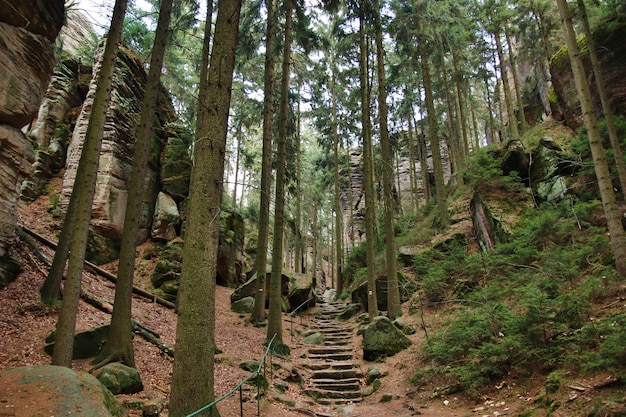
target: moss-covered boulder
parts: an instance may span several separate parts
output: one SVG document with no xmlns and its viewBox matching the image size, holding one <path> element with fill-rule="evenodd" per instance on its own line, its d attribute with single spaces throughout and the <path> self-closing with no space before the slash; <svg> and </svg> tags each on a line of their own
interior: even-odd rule
<svg viewBox="0 0 626 417">
<path fill-rule="evenodd" d="M 96 327 L 89 330 L 77 333 L 74 338 L 73 351 L 73 359 L 84 359 L 97 356 L 108 337 L 109 324 L 97 327 Z M 44 350 L 47 354 L 52 355 L 54 347 L 55 335 L 55 330 L 45 339 L 46 344 Z"/>
<path fill-rule="evenodd" d="M 255 301 L 253 297 L 246 297 L 236 301 L 231 304 L 231 310 L 236 313 L 243 314 L 249 314 L 253 311 Z"/>
<path fill-rule="evenodd" d="M 100 368 L 94 376 L 107 388 L 114 394 L 131 394 L 139 392 L 143 390 L 143 384 L 140 375 L 136 368 L 130 367 L 118 362 L 110 363 Z"/>
<path fill-rule="evenodd" d="M 411 345 L 411 341 L 398 329 L 393 324 L 387 317 L 379 316 L 374 318 L 370 324 L 363 330 L 363 358 L 369 361 L 373 361 L 383 357 L 387 357 L 392 356 L 401 351 L 407 348 Z"/>
</svg>

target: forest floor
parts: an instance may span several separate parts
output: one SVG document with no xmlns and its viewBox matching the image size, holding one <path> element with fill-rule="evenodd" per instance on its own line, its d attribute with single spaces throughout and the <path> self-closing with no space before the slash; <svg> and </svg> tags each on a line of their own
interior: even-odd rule
<svg viewBox="0 0 626 417">
<path fill-rule="evenodd" d="M 410 336 L 413 346 L 394 356 L 376 363 L 362 361 L 361 338 L 355 335 L 355 354 L 364 372 L 375 363 L 388 375 L 382 379 L 381 389 L 358 404 L 339 406 L 325 406 L 317 404 L 301 392 L 299 384 L 291 382 L 285 395 L 296 403 L 288 405 L 274 398 L 272 388 L 278 377 L 304 362 L 306 348 L 298 332 L 308 327 L 314 308 L 292 323 L 289 315 L 284 315 L 283 340 L 292 349 L 288 358 L 273 358 L 273 363 L 282 367 L 274 373 L 268 390 L 260 403 L 261 416 L 282 417 L 302 415 L 327 417 L 334 416 L 366 416 L 371 417 L 404 416 L 479 417 L 518 416 L 539 398 L 544 383 L 528 379 L 523 387 L 512 381 L 502 380 L 485 395 L 470 397 L 454 394 L 441 394 L 443 386 L 414 386 L 408 380 L 420 365 L 419 348 L 425 339 L 425 331 L 442 319 L 438 310 L 424 311 L 424 316 L 409 315 L 405 304 L 404 320 L 421 330 Z M 18 243 L 10 254 L 22 262 L 22 271 L 17 280 L 0 291 L 0 369 L 34 365 L 49 365 L 51 359 L 43 350 L 44 340 L 55 328 L 59 308 L 43 308 L 39 302 L 39 289 L 45 277 L 45 267 L 25 244 Z M 265 328 L 252 326 L 247 317 L 230 311 L 230 289 L 218 286 L 216 290 L 216 345 L 223 351 L 216 356 L 215 381 L 217 397 L 227 393 L 249 374 L 238 367 L 241 362 L 252 359 L 261 360 L 264 350 Z M 173 361 L 157 348 L 140 337 L 135 337 L 135 362 L 144 383 L 144 390 L 136 395 L 117 396 L 122 402 L 157 401 L 163 405 L 162 417 L 166 415 Z M 176 316 L 172 310 L 146 299 L 133 297 L 133 318 L 155 332 L 166 345 L 175 347 Z M 18 217 L 19 223 L 54 241 L 59 224 L 45 211 L 50 204 L 45 196 L 36 201 L 20 207 Z M 4 410 L 5 397 L 12 387 L 2 386 L 0 390 L 0 415 L 22 416 L 49 415 L 50 405 L 38 398 L 27 398 L 10 410 Z M 76 330 L 80 332 L 109 322 L 109 315 L 81 301 L 78 308 Z M 114 284 L 86 270 L 83 280 L 83 290 L 112 303 L 114 294 Z M 149 278 L 148 273 L 156 259 L 147 260 L 141 255 L 154 249 L 149 241 L 139 248 L 136 286 L 142 286 Z M 256 388 L 243 385 L 244 416 L 257 416 Z M 222 417 L 240 416 L 239 393 L 221 402 L 218 408 Z M 72 363 L 75 370 L 87 371 L 91 368 L 88 359 Z M 393 394 L 392 402 L 381 403 L 382 394 Z M 110 263 L 103 267 L 115 274 L 116 264 Z M 53 254 L 49 249 L 42 248 L 43 252 L 51 259 Z M 142 415 L 137 411 L 129 410 L 129 415 Z M 29 409 L 28 413 L 19 414 L 20 408 Z"/>
</svg>

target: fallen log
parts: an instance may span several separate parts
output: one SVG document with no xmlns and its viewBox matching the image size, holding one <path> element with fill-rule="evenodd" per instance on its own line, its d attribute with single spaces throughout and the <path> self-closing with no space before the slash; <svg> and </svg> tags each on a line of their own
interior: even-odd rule
<svg viewBox="0 0 626 417">
<path fill-rule="evenodd" d="M 151 343 L 161 350 L 164 354 L 174 359 L 174 349 L 161 341 L 158 333 L 133 319 L 131 319 L 133 332 L 141 337 L 148 342 Z M 112 304 L 105 300 L 86 291 L 82 290 L 81 293 L 81 299 L 90 305 L 106 313 L 111 314 L 113 309 Z"/>
<path fill-rule="evenodd" d="M 148 292 L 133 285 L 133 293 L 170 309 L 175 309 L 175 304 Z M 24 232 L 50 248 L 56 250 L 57 245 L 45 237 L 40 235 L 34 231 L 22 225 L 17 226 L 19 232 L 20 230 Z M 94 273 L 103 277 L 113 283 L 117 283 L 117 277 L 109 272 L 86 260 L 84 264 Z M 38 250 L 34 250 L 38 258 L 42 259 L 48 266 L 51 265 L 51 261 L 46 258 L 45 255 Z M 25 243 L 29 243 L 27 238 Z M 30 243 L 29 246 L 34 247 Z"/>
</svg>

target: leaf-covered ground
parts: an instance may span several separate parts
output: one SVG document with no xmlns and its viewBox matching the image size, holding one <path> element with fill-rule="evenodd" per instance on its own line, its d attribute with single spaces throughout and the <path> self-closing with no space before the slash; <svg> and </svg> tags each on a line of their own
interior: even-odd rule
<svg viewBox="0 0 626 417">
<path fill-rule="evenodd" d="M 298 415 L 339 416 L 343 415 L 376 417 L 397 416 L 515 416 L 522 415 L 545 416 L 548 407 L 541 406 L 543 379 L 519 381 L 503 379 L 483 393 L 470 397 L 452 392 L 446 384 L 415 386 L 408 382 L 414 372 L 423 365 L 418 350 L 428 331 L 441 324 L 445 315 L 442 310 L 434 309 L 408 315 L 408 301 L 404 306 L 404 319 L 419 330 L 411 337 L 414 346 L 377 364 L 387 376 L 382 379 L 381 389 L 358 404 L 338 408 L 318 405 L 301 393 L 299 383 L 290 383 L 286 395 L 295 401 L 295 405 L 287 405 L 273 399 L 272 383 L 261 401 L 261 415 L 281 417 Z M 58 309 L 41 307 L 38 300 L 38 290 L 45 276 L 46 267 L 23 241 L 18 241 L 11 254 L 21 261 L 23 271 L 15 282 L 0 291 L 0 369 L 31 365 L 49 365 L 50 357 L 43 352 L 45 338 L 55 327 Z M 231 289 L 216 287 L 216 343 L 223 352 L 216 357 L 216 393 L 219 397 L 229 391 L 249 374 L 237 367 L 242 361 L 262 358 L 265 329 L 252 326 L 246 317 L 229 311 Z M 162 416 L 167 416 L 167 403 L 173 362 L 157 348 L 139 337 L 135 337 L 136 365 L 142 377 L 145 389 L 136 395 L 118 396 L 122 402 L 157 401 L 164 405 Z M 176 316 L 172 311 L 149 300 L 135 297 L 133 303 L 133 318 L 157 333 L 165 344 L 175 347 Z M 601 377 L 596 375 L 595 379 L 583 380 L 563 390 L 559 400 L 566 405 L 551 414 L 561 416 L 588 415 L 584 405 L 603 400 L 603 394 Z M 273 362 L 282 368 L 274 374 L 274 380 L 303 364 L 306 347 L 298 333 L 309 325 L 307 318 L 295 321 L 292 337 L 290 317 L 284 316 L 284 341 L 292 348 L 289 358 L 274 358 Z M 45 196 L 35 202 L 20 207 L 19 222 L 54 241 L 58 226 L 46 210 L 51 204 Z M 14 397 L 8 409 L 6 396 L 16 388 L 3 385 L 0 389 L 0 415 L 20 416 L 49 415 L 51 399 L 25 397 L 16 406 Z M 114 285 L 86 270 L 83 280 L 83 290 L 110 302 L 114 301 Z M 78 312 L 77 331 L 85 330 L 109 322 L 108 315 L 81 301 Z M 141 286 L 148 282 L 153 260 L 147 260 L 141 254 L 154 249 L 149 242 L 139 248 L 137 285 Z M 234 395 L 219 405 L 220 413 L 223 417 L 240 416 L 239 395 Z M 256 389 L 246 386 L 243 392 L 245 416 L 257 415 Z M 89 361 L 74 361 L 73 369 L 89 371 Z M 357 359 L 361 358 L 360 337 L 355 334 L 354 343 Z M 380 403 L 383 394 L 392 394 L 393 400 L 387 403 Z M 364 372 L 372 363 L 361 360 L 361 366 Z M 113 263 L 104 267 L 114 273 L 117 266 Z M 42 252 L 51 259 L 52 251 L 41 247 Z M 129 410 L 129 415 L 142 415 L 139 411 Z"/>
</svg>

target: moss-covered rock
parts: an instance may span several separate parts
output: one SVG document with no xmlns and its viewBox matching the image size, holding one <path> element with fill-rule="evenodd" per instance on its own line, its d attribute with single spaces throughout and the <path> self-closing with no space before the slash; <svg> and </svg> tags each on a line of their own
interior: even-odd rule
<svg viewBox="0 0 626 417">
<path fill-rule="evenodd" d="M 120 394 L 131 394 L 139 392 L 143 390 L 143 383 L 137 369 L 125 365 L 117 362 L 115 363 L 110 363 L 100 368 L 95 376 L 107 388 L 115 395 Z"/>
<path fill-rule="evenodd" d="M 371 323 L 363 332 L 363 358 L 369 361 L 373 361 L 383 357 L 392 356 L 401 351 L 407 348 L 411 345 L 411 341 L 398 329 L 393 324 L 387 317 L 379 316 L 373 319 Z"/>
</svg>

